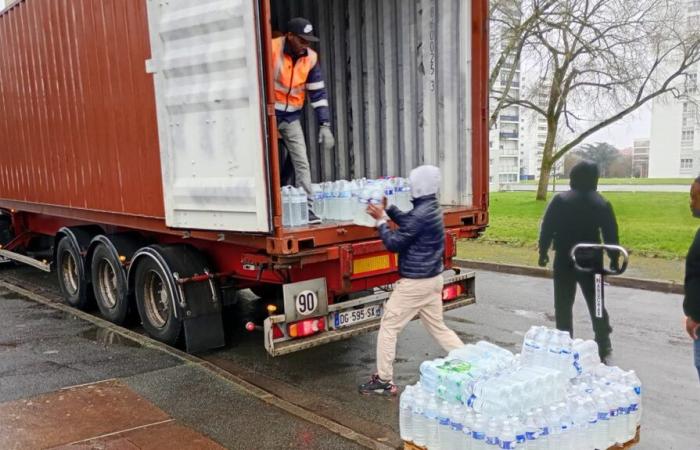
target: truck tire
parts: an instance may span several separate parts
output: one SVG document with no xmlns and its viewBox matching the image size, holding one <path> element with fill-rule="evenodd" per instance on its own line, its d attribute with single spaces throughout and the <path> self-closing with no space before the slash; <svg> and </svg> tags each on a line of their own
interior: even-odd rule
<svg viewBox="0 0 700 450">
<path fill-rule="evenodd" d="M 113 323 L 123 325 L 126 321 L 129 314 L 130 300 L 125 272 L 120 262 L 109 248 L 103 244 L 99 244 L 94 250 L 91 265 L 91 276 L 94 294 L 97 305 L 103 317 Z"/>
<path fill-rule="evenodd" d="M 134 289 L 137 308 L 145 331 L 153 338 L 169 345 L 176 346 L 180 340 L 183 325 L 181 320 L 175 316 L 174 306 L 175 294 L 172 290 L 171 285 L 166 280 L 173 277 L 171 273 L 164 273 L 163 268 L 154 260 L 150 258 L 145 258 L 138 263 L 134 277 Z"/>
<path fill-rule="evenodd" d="M 59 240 L 56 252 L 56 266 L 59 286 L 62 294 L 68 303 L 72 306 L 83 310 L 88 309 L 93 300 L 91 287 L 85 277 L 83 261 L 80 252 L 69 237 L 65 236 Z"/>
</svg>

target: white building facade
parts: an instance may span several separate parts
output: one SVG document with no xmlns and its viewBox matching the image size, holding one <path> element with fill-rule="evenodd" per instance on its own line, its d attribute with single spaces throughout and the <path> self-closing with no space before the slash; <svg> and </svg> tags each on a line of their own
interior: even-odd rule
<svg viewBox="0 0 700 450">
<path fill-rule="evenodd" d="M 698 105 L 700 105 L 700 93 L 698 89 L 698 68 L 697 64 L 689 73 L 680 89 L 682 93 L 677 99 L 669 95 L 662 98 L 654 99 L 652 107 L 652 118 L 648 165 L 648 178 L 696 177 L 700 170 L 700 123 L 698 115 Z M 689 27 L 697 27 L 700 22 L 700 1 L 688 1 L 687 22 Z"/>
</svg>

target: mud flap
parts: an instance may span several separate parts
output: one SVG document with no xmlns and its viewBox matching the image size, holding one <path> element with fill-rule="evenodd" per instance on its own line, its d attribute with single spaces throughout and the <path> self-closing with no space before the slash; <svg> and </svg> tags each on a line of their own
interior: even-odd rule
<svg viewBox="0 0 700 450">
<path fill-rule="evenodd" d="M 184 328 L 186 349 L 187 353 L 199 353 L 207 350 L 224 346 L 225 342 L 222 316 L 220 311 L 213 314 L 209 314 L 185 320 L 183 324 Z"/>
<path fill-rule="evenodd" d="M 191 247 L 183 245 L 173 245 L 171 246 L 155 246 L 164 257 L 173 275 L 176 292 L 175 297 L 177 317 L 182 319 L 186 349 L 187 353 L 196 353 L 225 346 L 225 342 L 222 311 L 221 293 L 217 283 L 213 279 L 179 284 L 177 280 L 205 273 L 209 264 L 205 257 L 198 251 Z"/>
</svg>

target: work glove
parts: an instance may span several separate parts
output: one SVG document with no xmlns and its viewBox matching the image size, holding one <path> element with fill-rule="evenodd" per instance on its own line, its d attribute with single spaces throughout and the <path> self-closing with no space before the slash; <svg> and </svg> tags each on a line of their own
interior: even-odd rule
<svg viewBox="0 0 700 450">
<path fill-rule="evenodd" d="M 329 151 L 333 149 L 335 145 L 335 140 L 329 124 L 321 124 L 319 131 L 319 136 L 318 141 L 323 151 Z"/>
<path fill-rule="evenodd" d="M 538 265 L 541 267 L 546 267 L 549 262 L 549 258 L 547 254 L 546 253 L 544 254 L 540 254 L 538 262 Z"/>
</svg>

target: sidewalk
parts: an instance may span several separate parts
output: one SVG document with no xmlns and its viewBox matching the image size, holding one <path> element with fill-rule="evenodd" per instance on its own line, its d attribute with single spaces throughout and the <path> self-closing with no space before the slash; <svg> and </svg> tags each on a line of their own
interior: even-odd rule
<svg viewBox="0 0 700 450">
<path fill-rule="evenodd" d="M 3 281 L 0 273 L 0 449 L 70 448 L 81 449 L 95 448 L 144 449 L 168 448 L 215 449 L 227 448 L 246 449 L 275 448 L 341 449 L 361 447 L 313 421 L 313 413 L 307 421 L 286 411 L 284 403 L 232 381 L 183 356 L 133 332 L 115 332 L 112 326 L 97 318 L 87 320 L 63 305 L 49 306 L 36 301 L 32 293 L 21 295 Z"/>
</svg>

